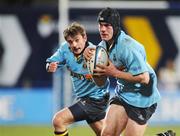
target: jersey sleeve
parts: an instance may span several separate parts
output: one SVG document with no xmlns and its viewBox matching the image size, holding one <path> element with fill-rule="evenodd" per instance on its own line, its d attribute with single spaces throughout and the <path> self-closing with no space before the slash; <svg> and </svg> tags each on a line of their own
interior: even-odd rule
<svg viewBox="0 0 180 136">
<path fill-rule="evenodd" d="M 66 46 L 66 44 L 62 44 L 53 55 L 46 60 L 47 63 L 54 62 L 59 62 L 59 65 L 60 67 L 65 65 L 66 63 L 65 55 L 66 49 L 67 44 Z"/>
<path fill-rule="evenodd" d="M 126 41 L 121 47 L 121 49 L 118 49 L 122 52 L 120 53 L 121 55 L 121 59 L 127 70 L 127 72 L 131 73 L 133 75 L 137 75 L 145 72 L 148 71 L 147 65 L 146 62 L 146 54 L 143 46 L 136 42 L 131 39 L 128 39 L 131 41 Z"/>
</svg>

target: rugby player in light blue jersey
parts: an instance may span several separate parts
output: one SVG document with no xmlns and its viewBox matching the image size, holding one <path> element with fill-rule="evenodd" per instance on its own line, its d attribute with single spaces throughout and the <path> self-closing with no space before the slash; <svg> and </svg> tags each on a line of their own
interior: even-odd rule
<svg viewBox="0 0 180 136">
<path fill-rule="evenodd" d="M 60 67 L 66 66 L 70 71 L 74 89 L 75 94 L 77 97 L 78 101 L 74 104 L 61 110 L 54 115 L 53 122 L 54 131 L 55 135 L 60 136 L 68 136 L 68 132 L 67 127 L 74 122 L 86 120 L 89 125 L 93 129 L 97 136 L 100 136 L 107 106 L 108 105 L 109 95 L 108 86 L 109 88 L 109 80 L 107 80 L 105 84 L 101 86 L 97 86 L 92 80 L 92 75 L 90 75 L 87 69 L 85 60 L 83 56 L 83 52 L 86 47 L 91 46 L 95 46 L 87 40 L 86 32 L 83 26 L 78 23 L 74 22 L 68 28 L 64 30 L 64 37 L 66 42 L 62 43 L 59 48 L 51 57 L 46 60 L 47 64 L 47 72 L 54 72 Z"/>
<path fill-rule="evenodd" d="M 124 136 L 143 136 L 149 119 L 155 111 L 157 106 L 157 102 L 160 100 L 160 96 L 159 92 L 157 88 L 157 78 L 155 73 L 151 66 L 148 63 L 146 59 L 146 53 L 143 45 L 138 42 L 134 39 L 123 32 L 120 28 L 120 17 L 118 11 L 110 8 L 106 8 L 101 10 L 99 14 L 98 19 L 100 35 L 102 40 L 99 45 L 107 49 L 110 58 L 109 65 L 107 66 L 98 65 L 98 69 L 95 69 L 96 74 L 109 76 L 117 79 L 117 85 L 115 91 L 115 95 L 110 101 L 110 106 L 105 119 L 105 123 L 102 132 L 102 136 L 118 136 L 124 131 Z M 90 59 L 92 53 L 91 48 L 87 48 L 84 53 L 85 59 Z"/>
</svg>

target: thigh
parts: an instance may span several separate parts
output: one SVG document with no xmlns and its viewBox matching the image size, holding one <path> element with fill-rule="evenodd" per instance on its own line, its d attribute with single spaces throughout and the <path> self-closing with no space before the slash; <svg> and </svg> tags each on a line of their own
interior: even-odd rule
<svg viewBox="0 0 180 136">
<path fill-rule="evenodd" d="M 123 106 L 125 110 L 128 117 L 129 118 L 133 120 L 139 124 L 142 125 L 146 124 L 147 122 L 151 117 L 154 112 L 155 112 L 157 105 L 156 103 L 152 105 L 149 107 L 143 108 L 137 107 L 130 105 L 123 100 L 124 99 L 117 97 L 115 97 L 111 99 L 110 104 L 115 104 Z"/>
<path fill-rule="evenodd" d="M 85 120 L 86 120 L 88 124 L 90 124 L 101 120 L 104 119 L 106 113 L 106 109 L 108 102 L 108 101 L 104 99 L 100 100 L 95 100 L 88 98 L 82 98 L 78 103 L 78 104 L 85 113 L 86 117 L 85 115 Z"/>
<path fill-rule="evenodd" d="M 79 101 L 69 107 L 69 109 L 71 112 L 75 122 L 85 120 L 89 117 L 88 116 L 84 109 L 81 105 L 81 102 Z"/>
<path fill-rule="evenodd" d="M 145 124 L 141 125 L 136 122 L 133 120 L 129 118 L 125 129 L 124 135 L 127 136 L 143 136 L 146 128 L 147 126 L 147 124 Z"/>
<path fill-rule="evenodd" d="M 125 110 L 123 106 L 114 104 L 111 104 L 108 111 L 106 116 L 105 119 L 104 127 L 103 131 L 105 131 L 102 133 L 107 133 L 103 135 L 109 135 L 118 136 L 124 129 L 126 125 L 128 117 Z"/>
</svg>

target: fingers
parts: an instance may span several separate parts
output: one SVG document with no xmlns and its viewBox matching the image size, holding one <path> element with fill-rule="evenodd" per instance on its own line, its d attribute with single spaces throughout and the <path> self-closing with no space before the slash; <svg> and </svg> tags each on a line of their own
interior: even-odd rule
<svg viewBox="0 0 180 136">
<path fill-rule="evenodd" d="M 95 66 L 101 69 L 105 69 L 106 66 L 98 64 Z"/>
<path fill-rule="evenodd" d="M 92 56 L 94 51 L 95 51 L 95 48 L 86 48 L 83 53 L 83 55 L 86 60 L 90 60 Z"/>
<path fill-rule="evenodd" d="M 49 65 L 48 73 L 49 72 L 55 72 L 57 69 L 59 63 L 57 62 L 51 62 Z"/>
<path fill-rule="evenodd" d="M 97 75 L 103 75 L 106 71 L 105 70 L 105 66 L 101 65 L 96 65 L 96 69 L 93 70 L 93 74 L 94 73 Z"/>
<path fill-rule="evenodd" d="M 104 75 L 101 73 L 95 73 L 94 72 L 93 77 L 100 77 Z"/>
</svg>

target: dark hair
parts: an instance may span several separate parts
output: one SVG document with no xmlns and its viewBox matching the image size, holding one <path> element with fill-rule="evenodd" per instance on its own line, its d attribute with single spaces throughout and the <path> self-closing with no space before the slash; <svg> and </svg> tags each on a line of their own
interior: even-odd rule
<svg viewBox="0 0 180 136">
<path fill-rule="evenodd" d="M 112 9 L 108 7 L 103 9 L 99 12 L 99 13 L 97 21 L 100 23 L 101 22 L 103 22 L 111 24 L 113 28 L 114 33 L 113 34 L 113 38 L 115 41 L 120 32 L 120 16 L 118 11 L 114 9 Z"/>
</svg>

